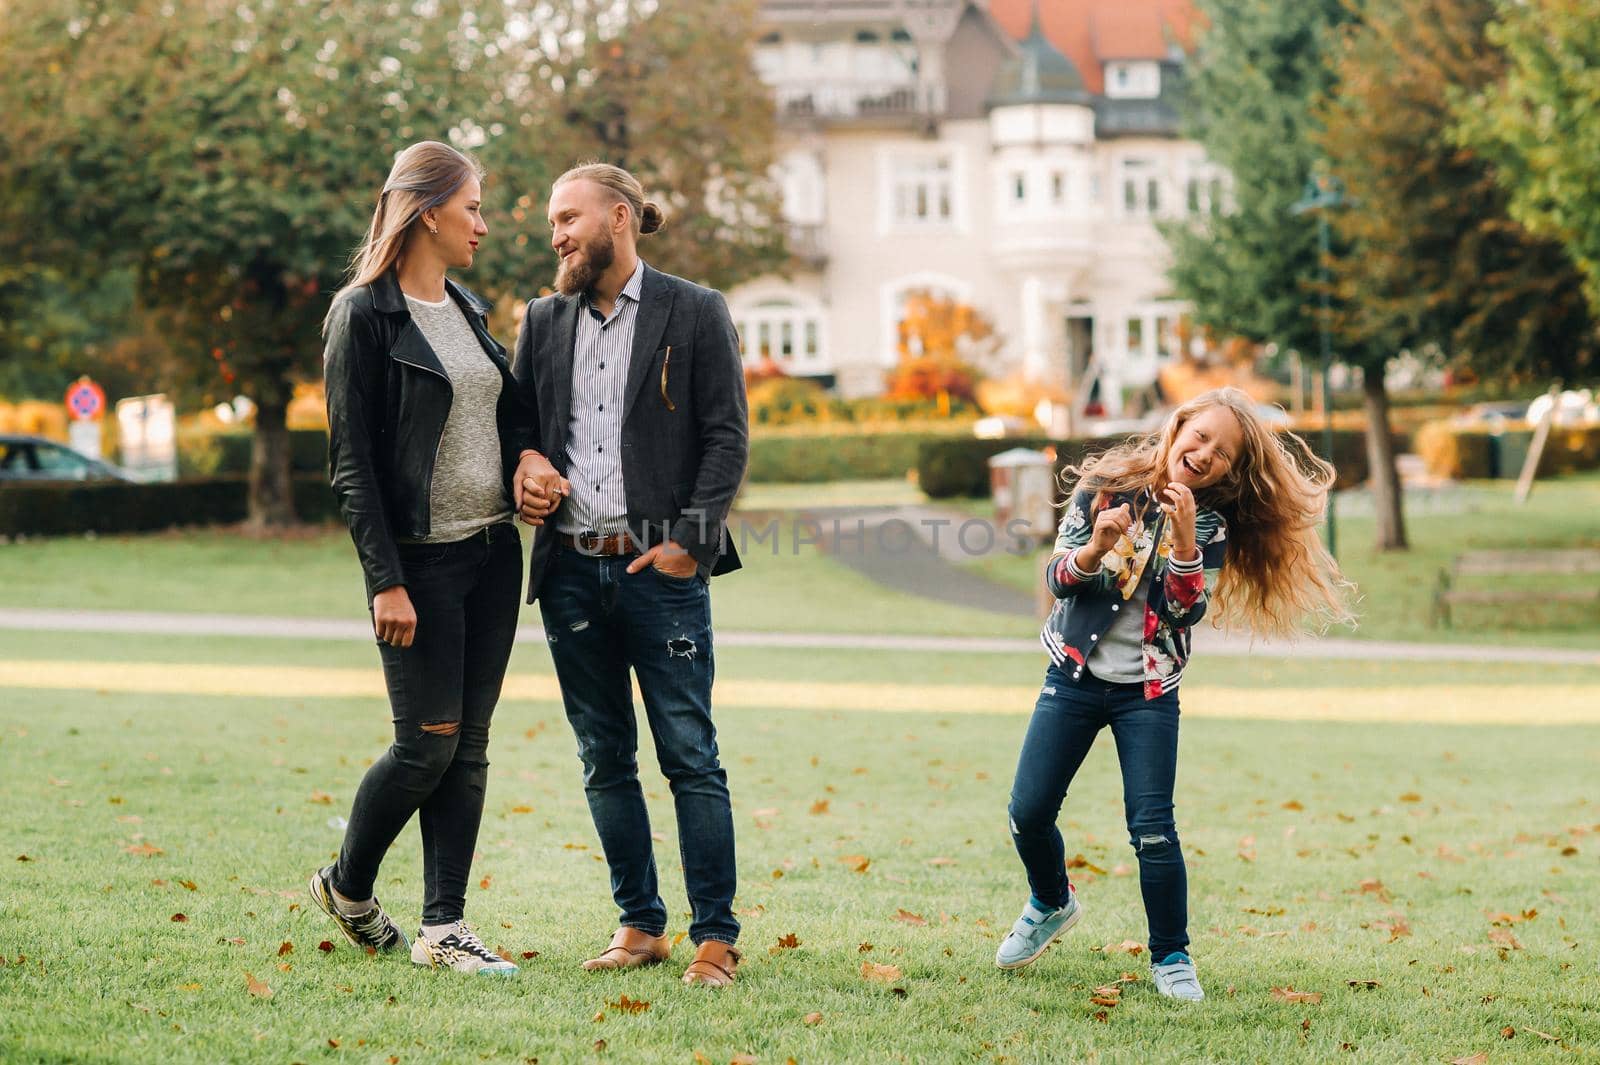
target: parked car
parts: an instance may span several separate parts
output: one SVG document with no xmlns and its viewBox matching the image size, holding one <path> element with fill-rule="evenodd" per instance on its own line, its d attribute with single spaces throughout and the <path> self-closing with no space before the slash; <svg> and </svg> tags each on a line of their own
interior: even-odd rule
<svg viewBox="0 0 1600 1065">
<path fill-rule="evenodd" d="M 126 472 L 111 464 L 88 456 L 59 443 L 41 437 L 0 434 L 0 485 L 10 482 L 73 481 L 133 481 Z"/>
</svg>

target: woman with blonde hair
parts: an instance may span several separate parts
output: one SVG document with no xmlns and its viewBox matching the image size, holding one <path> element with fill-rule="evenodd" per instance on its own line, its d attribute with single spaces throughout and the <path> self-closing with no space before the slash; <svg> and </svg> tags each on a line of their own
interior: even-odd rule
<svg viewBox="0 0 1600 1065">
<path fill-rule="evenodd" d="M 1153 983 L 1162 995 L 1190 1002 L 1204 998 L 1188 948 L 1186 871 L 1173 816 L 1179 717 L 1178 688 L 1191 648 L 1191 628 L 1210 611 L 1229 623 L 1243 623 L 1259 634 L 1290 635 L 1310 616 L 1347 621 L 1346 583 L 1315 532 L 1335 475 L 1294 433 L 1276 433 L 1261 423 L 1245 393 L 1231 388 L 1210 391 L 1178 407 L 1158 432 L 1134 439 L 1069 470 L 1076 480 L 1044 578 L 1057 603 L 1041 635 L 1051 660 L 1023 743 L 1010 803 L 1010 828 L 1029 880 L 1031 898 L 996 954 L 998 967 L 1017 970 L 1035 961 L 1084 912 L 1065 869 L 1063 840 L 1055 822 L 1069 787 L 1101 727 L 1111 728 L 1121 763 L 1126 824 L 1138 861 L 1148 928 Z"/>
<path fill-rule="evenodd" d="M 530 416 L 522 405 L 503 349 L 486 328 L 487 303 L 446 276 L 449 270 L 469 268 L 487 231 L 481 212 L 481 170 L 473 159 L 441 142 L 421 142 L 400 152 L 382 189 L 367 236 L 356 254 L 349 283 L 334 297 L 324 327 L 331 481 L 359 555 L 392 709 L 395 743 L 372 764 L 356 792 L 338 861 L 312 874 L 309 893 L 353 944 L 376 952 L 409 948 L 415 963 L 469 973 L 510 974 L 518 967 L 487 949 L 463 920 L 465 893 L 485 798 L 489 728 L 516 631 L 522 547 L 512 518 L 532 484 L 557 501 L 566 483 L 533 448 Z M 382 858 L 413 815 L 418 815 L 422 837 L 424 894 L 421 930 L 412 945 L 372 893 Z"/>
</svg>

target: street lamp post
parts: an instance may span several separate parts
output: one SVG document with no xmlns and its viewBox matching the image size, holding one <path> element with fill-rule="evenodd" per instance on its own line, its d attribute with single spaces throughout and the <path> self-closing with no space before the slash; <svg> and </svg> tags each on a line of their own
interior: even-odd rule
<svg viewBox="0 0 1600 1065">
<path fill-rule="evenodd" d="M 1332 464 L 1334 460 L 1334 440 L 1332 423 L 1330 305 L 1329 286 L 1330 230 L 1327 211 L 1346 203 L 1342 181 L 1330 174 L 1310 177 L 1300 199 L 1290 207 L 1295 215 L 1317 211 L 1320 285 L 1320 308 L 1319 335 L 1321 354 L 1321 372 L 1324 415 L 1323 446 L 1326 459 Z M 1335 495 L 1330 489 L 1327 504 L 1326 539 L 1329 554 L 1336 557 Z"/>
</svg>

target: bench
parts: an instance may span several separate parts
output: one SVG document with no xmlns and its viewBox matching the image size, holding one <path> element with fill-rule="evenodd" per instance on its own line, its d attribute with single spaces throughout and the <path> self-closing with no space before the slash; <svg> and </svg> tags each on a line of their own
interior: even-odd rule
<svg viewBox="0 0 1600 1065">
<path fill-rule="evenodd" d="M 1466 589 L 1456 586 L 1459 578 L 1543 574 L 1584 575 L 1600 574 L 1600 549 L 1572 549 L 1471 550 L 1457 556 L 1450 565 L 1441 569 L 1435 591 L 1432 620 L 1433 626 L 1452 627 L 1452 606 L 1463 604 L 1489 604 L 1523 602 L 1533 599 L 1548 601 L 1600 604 L 1600 588 L 1524 588 Z"/>
</svg>

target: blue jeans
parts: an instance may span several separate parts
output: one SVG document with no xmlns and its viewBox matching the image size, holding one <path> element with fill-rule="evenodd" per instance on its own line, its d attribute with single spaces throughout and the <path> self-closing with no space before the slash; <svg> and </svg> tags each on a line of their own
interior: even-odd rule
<svg viewBox="0 0 1600 1065">
<path fill-rule="evenodd" d="M 733 822 L 725 771 L 720 767 L 711 707 L 714 667 L 708 583 L 700 577 L 674 578 L 651 567 L 630 575 L 625 567 L 638 556 L 596 557 L 558 545 L 539 594 L 542 621 L 583 766 L 587 800 L 610 871 L 613 897 L 621 911 L 620 924 L 654 935 L 665 933 L 668 912 L 660 897 L 648 815 L 638 775 L 638 733 L 629 670 L 637 676 L 659 764 L 674 797 L 685 882 L 692 913 L 689 935 L 697 945 L 708 938 L 734 944 L 740 931 L 732 909 L 736 880 Z"/>
<path fill-rule="evenodd" d="M 1122 771 L 1124 810 L 1130 842 L 1137 855 L 1152 958 L 1158 960 L 1188 947 L 1186 871 L 1173 817 L 1173 793 L 1178 745 L 1179 709 L 1176 691 L 1146 701 L 1141 683 L 1107 683 L 1086 671 L 1080 682 L 1053 665 L 1048 670 L 1024 740 L 1011 796 L 1010 828 L 1034 896 L 1048 907 L 1059 907 L 1067 901 L 1069 887 L 1063 840 L 1055 822 L 1070 785 L 1102 726 L 1111 727 Z"/>
<path fill-rule="evenodd" d="M 393 745 L 369 768 L 356 792 L 340 855 L 331 878 L 336 889 L 350 899 L 368 899 L 386 852 L 414 814 L 419 817 L 423 849 L 424 891 L 423 923 L 432 925 L 461 919 L 486 792 L 489 730 L 515 636 L 522 569 L 521 541 L 514 525 L 505 521 L 455 543 L 399 545 L 405 586 L 418 618 L 413 645 L 405 649 L 378 643 L 389 694 L 395 737 Z"/>
</svg>

